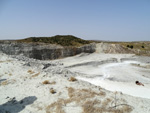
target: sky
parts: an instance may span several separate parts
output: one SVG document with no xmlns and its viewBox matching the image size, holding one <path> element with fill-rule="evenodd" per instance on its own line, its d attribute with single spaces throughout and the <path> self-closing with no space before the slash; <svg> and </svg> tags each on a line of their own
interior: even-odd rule
<svg viewBox="0 0 150 113">
<path fill-rule="evenodd" d="M 73 35 L 80 38 L 88 40 L 95 40 L 118 41 L 150 41 L 150 0 L 0 0 L 0 39 L 21 39 L 29 37 L 36 37 L 60 35 Z"/>
</svg>

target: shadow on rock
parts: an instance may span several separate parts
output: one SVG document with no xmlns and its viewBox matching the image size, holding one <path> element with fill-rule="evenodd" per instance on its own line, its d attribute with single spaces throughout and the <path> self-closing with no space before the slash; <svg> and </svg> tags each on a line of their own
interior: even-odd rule
<svg viewBox="0 0 150 113">
<path fill-rule="evenodd" d="M 0 79 L 0 83 L 6 80 L 8 79 Z"/>
<path fill-rule="evenodd" d="M 33 104 L 36 99 L 37 101 L 37 97 L 33 96 L 28 96 L 30 97 L 25 97 L 25 98 L 19 101 L 16 100 L 15 97 L 11 99 L 7 102 L 1 105 L 0 106 L 0 113 L 17 113 L 21 111 L 28 105 Z"/>
</svg>

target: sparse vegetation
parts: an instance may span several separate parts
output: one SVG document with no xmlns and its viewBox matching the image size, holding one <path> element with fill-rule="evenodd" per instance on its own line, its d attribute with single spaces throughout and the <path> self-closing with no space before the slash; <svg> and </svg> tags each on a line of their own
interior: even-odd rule
<svg viewBox="0 0 150 113">
<path fill-rule="evenodd" d="M 37 77 L 40 73 L 41 72 L 37 73 L 31 76 L 33 77 Z"/>
<path fill-rule="evenodd" d="M 133 45 L 127 45 L 127 47 L 133 49 Z"/>
<path fill-rule="evenodd" d="M 35 72 L 31 70 L 28 70 L 29 75 L 30 74 L 33 74 Z"/>
<path fill-rule="evenodd" d="M 144 48 L 146 47 L 142 46 L 140 47 Z"/>
<path fill-rule="evenodd" d="M 67 99 L 60 99 L 57 101 L 48 106 L 47 105 L 46 113 L 56 112 L 59 113 L 65 113 L 65 112 L 62 107 L 67 107 L 66 105 L 70 103 L 75 102 L 78 104 L 84 104 L 82 105 L 87 106 L 84 102 L 88 101 L 86 100 L 92 98 L 96 95 L 98 95 L 98 93 L 92 91 L 87 89 L 80 89 L 82 90 L 71 88 L 73 87 L 69 87 L 68 90 L 68 94 L 69 98 Z"/>
<path fill-rule="evenodd" d="M 69 81 L 74 82 L 78 80 L 74 77 L 70 77 Z"/>
<path fill-rule="evenodd" d="M 103 98 L 99 97 L 98 99 L 94 99 L 95 96 L 100 96 L 99 93 L 94 92 L 88 89 L 75 89 L 71 87 L 68 88 L 68 92 L 69 98 L 67 99 L 59 99 L 55 102 L 48 106 L 47 105 L 46 112 L 47 113 L 54 113 L 52 112 L 61 113 L 65 113 L 64 109 L 65 107 L 72 107 L 81 106 L 83 110 L 82 113 L 102 113 L 106 112 L 113 113 L 130 113 L 132 111 L 132 107 L 128 105 L 122 105 L 118 106 L 115 108 L 111 108 L 110 106 L 113 99 L 111 98 L 107 98 L 103 100 Z M 68 106 L 68 104 L 73 103 L 71 102 L 75 102 L 75 105 L 71 106 L 70 105 Z"/>
<path fill-rule="evenodd" d="M 106 93 L 102 91 L 98 94 L 100 94 L 100 96 L 106 96 Z"/>
<path fill-rule="evenodd" d="M 47 80 L 46 80 L 41 83 L 45 84 L 49 84 L 51 83 Z"/>
<path fill-rule="evenodd" d="M 47 37 L 32 37 L 20 40 L 17 41 L 20 42 L 29 42 L 42 43 L 57 44 L 64 46 L 81 46 L 82 45 L 91 43 L 93 41 L 87 41 L 76 37 L 71 35 L 55 35 L 57 36 Z"/>
<path fill-rule="evenodd" d="M 130 48 L 133 49 L 133 45 L 131 45 Z"/>
<path fill-rule="evenodd" d="M 3 80 L 0 84 L 3 85 L 8 85 L 8 81 L 6 79 L 4 82 Z"/>
<path fill-rule="evenodd" d="M 109 107 L 108 106 L 112 100 L 111 98 L 105 98 L 107 99 L 103 100 L 102 105 L 102 107 L 107 107 L 105 106 Z"/>
<path fill-rule="evenodd" d="M 46 80 L 41 83 L 45 84 L 49 84 L 53 85 L 57 83 L 54 81 L 50 82 L 49 80 Z"/>
<path fill-rule="evenodd" d="M 128 48 L 131 46 L 127 45 Z"/>
<path fill-rule="evenodd" d="M 57 93 L 56 92 L 54 89 L 50 89 L 50 93 L 53 94 Z"/>
<path fill-rule="evenodd" d="M 130 48 L 131 51 L 125 50 L 128 52 L 133 53 L 137 55 L 138 55 L 142 56 L 140 55 L 145 56 L 150 56 L 150 41 L 141 41 L 137 42 L 106 42 L 104 43 L 114 44 L 118 44 L 125 48 L 126 50 L 126 48 Z"/>
<path fill-rule="evenodd" d="M 127 105 L 123 105 L 120 109 L 122 110 L 122 113 L 130 113 L 132 111 L 132 107 L 131 107 Z"/>
<path fill-rule="evenodd" d="M 100 105 L 101 101 L 95 100 L 91 101 L 90 99 L 88 102 L 87 100 L 84 104 L 83 106 L 82 104 L 83 112 L 84 113 L 101 113 L 102 112 L 102 108 L 98 107 L 93 107 L 96 105 Z M 99 108 L 100 108 L 100 109 L 99 110 Z"/>
</svg>

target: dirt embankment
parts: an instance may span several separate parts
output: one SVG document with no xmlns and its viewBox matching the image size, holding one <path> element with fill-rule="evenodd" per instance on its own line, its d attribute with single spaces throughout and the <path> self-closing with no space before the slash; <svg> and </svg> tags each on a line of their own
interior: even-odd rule
<svg viewBox="0 0 150 113">
<path fill-rule="evenodd" d="M 148 42 L 142 42 L 144 43 L 140 42 L 108 42 L 110 43 L 106 42 L 102 43 L 104 42 L 100 43 L 97 43 L 96 46 L 96 52 L 99 53 L 119 53 L 126 54 L 124 53 L 130 54 L 134 54 L 142 56 L 144 55 L 145 56 L 150 56 L 150 43 Z"/>
<path fill-rule="evenodd" d="M 96 46 L 96 52 L 99 53 L 134 53 L 134 51 L 124 47 L 118 44 L 104 43 L 97 43 Z"/>
</svg>

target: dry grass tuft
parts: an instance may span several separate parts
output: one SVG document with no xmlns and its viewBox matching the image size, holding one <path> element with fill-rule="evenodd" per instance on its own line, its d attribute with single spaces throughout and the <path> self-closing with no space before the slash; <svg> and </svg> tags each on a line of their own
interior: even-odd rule
<svg viewBox="0 0 150 113">
<path fill-rule="evenodd" d="M 100 94 L 100 96 L 106 96 L 106 93 L 102 91 L 98 94 Z"/>
<path fill-rule="evenodd" d="M 9 84 L 7 80 L 0 83 L 2 85 L 8 85 Z"/>
<path fill-rule="evenodd" d="M 33 74 L 35 72 L 31 70 L 28 70 L 29 75 L 30 74 Z"/>
<path fill-rule="evenodd" d="M 52 85 L 57 83 L 54 81 L 51 82 L 47 80 L 46 80 L 41 83 L 46 84 L 51 84 Z"/>
<path fill-rule="evenodd" d="M 64 100 L 63 99 L 59 99 L 58 101 L 51 104 L 52 105 L 47 106 L 46 111 L 46 113 L 65 113 L 65 112 L 62 107 L 63 102 Z"/>
<path fill-rule="evenodd" d="M 129 113 L 134 109 L 130 106 L 125 105 L 121 107 L 120 111 L 122 111 L 122 113 Z"/>
<path fill-rule="evenodd" d="M 111 111 L 113 113 L 130 113 L 133 109 L 131 106 L 127 105 L 124 105 L 120 106 L 116 107 L 118 108 L 112 108 L 108 110 Z"/>
<path fill-rule="evenodd" d="M 71 99 L 75 99 L 77 101 L 75 102 L 80 102 L 81 100 L 85 100 L 87 98 L 91 98 L 95 96 L 96 95 L 98 95 L 98 93 L 92 91 L 87 89 L 85 89 L 79 90 L 81 89 L 75 90 L 74 88 L 70 87 L 68 89 L 68 94 Z"/>
<path fill-rule="evenodd" d="M 78 80 L 74 77 L 70 77 L 69 81 L 73 82 Z"/>
<path fill-rule="evenodd" d="M 51 83 L 47 80 L 46 80 L 41 83 L 45 84 L 49 84 Z"/>
<path fill-rule="evenodd" d="M 82 104 L 83 112 L 84 113 L 107 113 L 105 112 L 114 113 L 129 113 L 133 110 L 131 106 L 127 105 L 121 105 L 115 108 L 116 107 L 112 108 L 109 107 L 111 104 L 112 99 L 108 98 L 106 99 L 101 103 L 101 102 L 97 100 L 91 101 L 89 101 L 85 102 L 83 106 Z"/>
<path fill-rule="evenodd" d="M 102 107 L 106 107 L 105 108 L 112 102 L 112 99 L 110 98 L 106 98 L 102 103 Z"/>
<path fill-rule="evenodd" d="M 40 73 L 41 72 L 37 73 L 31 76 L 33 77 L 37 77 Z"/>
<path fill-rule="evenodd" d="M 9 72 L 9 76 L 12 76 L 11 72 L 10 74 Z"/>
<path fill-rule="evenodd" d="M 101 95 L 104 96 L 106 95 L 105 92 L 102 92 L 102 94 L 98 93 L 88 89 L 75 89 L 71 87 L 69 87 L 68 90 L 68 94 L 69 98 L 67 99 L 59 99 L 55 102 L 46 107 L 46 113 L 65 113 L 64 108 L 69 107 L 74 107 L 74 110 L 77 105 L 77 107 L 81 106 L 83 109 L 82 113 L 107 113 L 105 112 L 114 113 L 122 113 L 127 112 L 125 113 L 130 113 L 132 110 L 131 106 L 121 106 L 114 108 L 115 107 L 109 108 L 111 107 L 112 99 L 113 98 L 107 98 L 102 101 Z M 67 105 L 71 103 L 75 103 L 74 104 L 73 106 Z M 99 99 L 95 99 L 95 96 L 99 97 L 97 98 Z"/>
<path fill-rule="evenodd" d="M 56 92 L 54 89 L 50 89 L 50 93 L 53 94 L 57 93 Z"/>
<path fill-rule="evenodd" d="M 92 98 L 96 95 L 98 95 L 98 93 L 92 91 L 87 89 L 80 89 L 82 90 L 78 89 L 75 89 L 71 87 L 68 88 L 68 92 L 69 98 L 67 99 L 60 99 L 57 101 L 48 106 L 47 105 L 46 112 L 47 113 L 54 113 L 52 112 L 59 113 L 65 113 L 65 110 L 64 112 L 63 107 L 67 107 L 66 105 L 70 103 L 75 102 L 78 104 L 84 104 L 83 106 L 87 106 L 83 103 L 86 101 L 86 100 Z M 96 99 L 93 103 L 94 104 L 96 103 Z"/>
<path fill-rule="evenodd" d="M 83 111 L 83 113 L 101 113 L 101 108 L 99 111 L 98 107 L 94 106 L 96 105 L 100 106 L 100 104 L 101 102 L 97 100 L 92 101 L 90 100 L 91 101 L 87 101 L 82 105 Z"/>
</svg>

